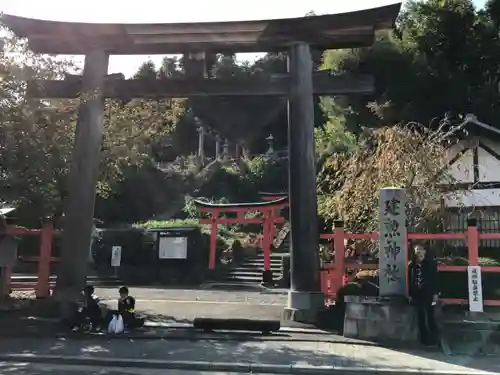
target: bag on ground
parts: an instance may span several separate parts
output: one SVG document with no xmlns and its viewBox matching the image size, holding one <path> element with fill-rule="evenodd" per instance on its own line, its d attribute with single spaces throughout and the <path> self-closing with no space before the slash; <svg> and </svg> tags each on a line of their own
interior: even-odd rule
<svg viewBox="0 0 500 375">
<path fill-rule="evenodd" d="M 115 326 L 114 327 L 114 333 L 117 334 L 122 333 L 124 330 L 124 325 L 123 318 L 121 314 L 118 315 L 114 317 L 117 317 Z"/>
<path fill-rule="evenodd" d="M 117 319 L 118 321 L 117 315 L 113 315 L 113 317 L 109 323 L 108 326 L 108 330 L 107 328 L 108 333 L 115 333 L 117 323 Z"/>
</svg>

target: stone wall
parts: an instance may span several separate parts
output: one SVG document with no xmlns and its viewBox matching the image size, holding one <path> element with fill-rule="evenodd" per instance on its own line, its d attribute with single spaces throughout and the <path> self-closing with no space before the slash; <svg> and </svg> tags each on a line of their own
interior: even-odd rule
<svg viewBox="0 0 500 375">
<path fill-rule="evenodd" d="M 344 322 L 344 329 L 343 333 L 345 337 L 378 341 L 378 342 L 391 341 L 401 341 L 413 343 L 418 341 L 418 334 L 416 316 L 414 309 L 405 300 L 375 297 L 351 296 L 345 296 L 346 308 Z"/>
<path fill-rule="evenodd" d="M 443 312 L 439 319 L 443 350 L 448 354 L 474 355 L 500 355 L 500 308 L 491 306 L 484 306 L 484 313 L 468 312 L 468 306 L 452 306 L 448 305 L 443 307 Z"/>
<path fill-rule="evenodd" d="M 378 297 L 346 296 L 345 301 L 344 336 L 354 338 L 378 342 L 398 342 L 412 345 L 418 343 L 418 330 L 415 309 L 403 300 L 386 299 Z M 435 312 L 441 338 L 441 347 L 446 354 L 487 355 L 500 355 L 500 308 L 485 306 L 485 312 L 480 314 L 476 313 L 469 313 L 466 306 L 438 306 Z"/>
</svg>

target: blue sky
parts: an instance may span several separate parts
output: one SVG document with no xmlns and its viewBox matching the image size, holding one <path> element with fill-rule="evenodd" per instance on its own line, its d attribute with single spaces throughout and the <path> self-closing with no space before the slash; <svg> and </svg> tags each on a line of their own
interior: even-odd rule
<svg viewBox="0 0 500 375">
<path fill-rule="evenodd" d="M 199 21 L 221 21 L 299 17 L 312 10 L 319 14 L 338 13 L 396 3 L 399 0 L 311 0 L 307 1 L 295 0 L 252 0 L 247 7 L 235 0 L 186 0 L 182 1 L 152 0 L 139 2 L 135 1 L 113 0 L 86 0 L 79 4 L 65 0 L 0 0 L 0 11 L 5 13 L 28 17 L 53 20 L 90 22 L 145 23 L 194 22 Z M 127 76 L 133 74 L 141 63 L 146 60 L 149 56 L 111 56 L 109 73 L 123 72 Z M 247 55 L 241 54 L 239 59 L 255 59 L 255 54 Z M 154 62 L 160 62 L 163 56 L 150 56 Z M 475 0 L 476 6 L 483 6 L 486 0 Z"/>
</svg>

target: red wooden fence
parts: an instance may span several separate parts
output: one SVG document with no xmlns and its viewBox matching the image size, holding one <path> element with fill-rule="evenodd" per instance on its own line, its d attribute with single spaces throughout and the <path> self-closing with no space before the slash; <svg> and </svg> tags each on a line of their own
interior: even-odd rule
<svg viewBox="0 0 500 375">
<path fill-rule="evenodd" d="M 321 271 L 321 285 L 326 298 L 334 298 L 336 291 L 345 281 L 346 269 L 369 270 L 377 269 L 379 264 L 356 264 L 346 263 L 345 254 L 345 239 L 363 240 L 370 240 L 377 239 L 378 233 L 361 234 L 357 233 L 345 233 L 343 226 L 337 226 L 332 234 L 321 234 L 320 238 L 331 240 L 332 251 L 335 255 L 335 261 L 324 265 Z M 29 262 L 34 262 L 38 263 L 37 280 L 35 288 L 37 298 L 45 297 L 50 294 L 50 263 L 60 261 L 52 256 L 52 241 L 54 230 L 51 222 L 47 222 L 41 229 L 29 229 L 14 227 L 8 227 L 5 233 L 14 236 L 41 236 L 39 256 L 20 257 L 20 261 Z M 479 249 L 479 240 L 485 240 L 500 239 L 500 233 L 480 233 L 475 225 L 470 225 L 465 233 L 439 233 L 435 234 L 419 233 L 407 233 L 408 240 L 463 240 L 467 243 L 469 265 L 478 265 Z M 7 294 L 10 289 L 33 289 L 33 286 L 22 283 L 12 283 L 7 277 L 6 290 Z M 439 265 L 439 271 L 456 272 L 467 272 L 467 266 L 447 266 Z M 468 304 L 468 299 L 443 299 L 444 303 L 457 304 Z M 500 266 L 481 267 L 482 272 L 495 273 L 500 273 Z M 491 305 L 500 306 L 500 300 L 484 300 L 484 305 Z"/>
<path fill-rule="evenodd" d="M 332 254 L 335 254 L 334 261 L 323 265 L 321 272 L 321 286 L 326 298 L 333 299 L 339 287 L 345 283 L 345 277 L 347 269 L 362 270 L 371 270 L 378 269 L 378 264 L 367 264 L 345 263 L 345 239 L 362 240 L 376 240 L 378 237 L 378 233 L 368 233 L 364 234 L 354 233 L 345 233 L 343 226 L 337 226 L 332 234 L 322 234 L 319 238 L 331 240 Z M 468 252 L 468 260 L 470 266 L 478 266 L 479 248 L 479 240 L 485 240 L 500 239 L 500 233 L 480 233 L 476 225 L 469 225 L 466 232 L 462 233 L 438 233 L 434 234 L 422 233 L 407 233 L 407 240 L 464 240 L 467 246 Z M 437 270 L 451 272 L 467 272 L 467 266 L 455 266 L 439 265 Z M 443 298 L 442 301 L 449 304 L 469 304 L 468 299 Z M 485 266 L 481 267 L 482 272 L 495 273 L 500 273 L 500 266 Z M 500 300 L 484 300 L 484 305 L 500 306 Z"/>
<path fill-rule="evenodd" d="M 29 229 L 17 227 L 7 227 L 5 234 L 13 236 L 23 237 L 24 236 L 40 236 L 40 252 L 38 256 L 32 256 L 26 257 L 20 256 L 18 260 L 25 262 L 33 262 L 37 263 L 37 281 L 34 289 L 36 293 L 37 298 L 47 297 L 50 293 L 49 287 L 50 271 L 50 266 L 52 262 L 58 261 L 58 258 L 52 258 L 52 250 L 53 226 L 51 222 L 46 222 L 41 229 Z M 8 294 L 11 289 L 16 289 L 20 290 L 33 289 L 33 286 L 22 283 L 17 283 L 11 282 L 11 278 L 12 270 L 8 268 L 7 273 L 4 294 Z"/>
</svg>

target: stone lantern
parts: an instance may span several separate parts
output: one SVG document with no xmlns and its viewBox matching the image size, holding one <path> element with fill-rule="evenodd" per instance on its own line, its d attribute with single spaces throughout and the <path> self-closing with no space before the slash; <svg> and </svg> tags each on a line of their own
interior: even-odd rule
<svg viewBox="0 0 500 375">
<path fill-rule="evenodd" d="M 266 139 L 266 140 L 268 143 L 268 149 L 266 153 L 269 154 L 273 154 L 274 152 L 274 140 L 275 140 L 272 134 L 270 134 Z"/>
</svg>

